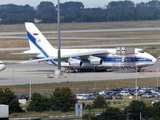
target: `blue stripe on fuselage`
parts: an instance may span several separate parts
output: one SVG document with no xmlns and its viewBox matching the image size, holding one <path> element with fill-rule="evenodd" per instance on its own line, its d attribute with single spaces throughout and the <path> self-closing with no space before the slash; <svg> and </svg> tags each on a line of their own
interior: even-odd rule
<svg viewBox="0 0 160 120">
<path fill-rule="evenodd" d="M 139 57 L 127 57 L 123 59 L 124 61 L 123 62 L 152 62 L 152 59 L 145 58 Z M 124 57 L 105 57 L 107 58 L 102 58 L 104 62 L 122 62 L 122 59 Z M 80 57 L 75 57 L 74 59 L 85 61 L 89 61 L 87 60 L 81 59 Z"/>
<path fill-rule="evenodd" d="M 46 51 L 44 50 L 38 45 L 37 46 L 36 40 L 27 30 L 27 34 L 30 41 L 44 54 L 44 56 L 48 58 L 50 56 L 46 53 L 48 52 L 44 52 Z M 50 60 L 51 63 L 55 65 L 58 65 L 52 60 Z"/>
</svg>

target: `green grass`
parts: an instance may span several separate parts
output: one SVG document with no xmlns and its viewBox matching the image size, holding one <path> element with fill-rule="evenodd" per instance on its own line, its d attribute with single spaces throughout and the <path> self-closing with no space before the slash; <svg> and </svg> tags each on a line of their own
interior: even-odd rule
<svg viewBox="0 0 160 120">
<path fill-rule="evenodd" d="M 99 90 L 107 90 L 108 87 L 108 90 L 113 88 L 120 87 L 126 88 L 131 87 L 135 87 L 135 79 L 129 79 L 115 80 L 111 79 L 113 80 L 107 80 L 95 81 L 71 82 L 53 83 L 36 84 L 32 84 L 31 89 L 32 87 L 32 93 L 38 92 L 39 93 L 51 93 L 53 92 L 55 88 L 60 87 L 69 87 L 72 91 L 73 92 L 90 91 Z M 26 85 L 14 85 L 14 90 L 12 84 L 11 86 L 0 86 L 0 87 L 5 88 L 9 88 L 15 92 L 15 94 L 29 94 L 29 88 L 30 88 L 29 84 L 24 84 Z M 157 82 L 157 78 L 156 77 L 154 78 L 138 78 L 138 86 L 142 86 L 155 87 Z M 97 86 L 95 87 L 94 88 L 94 83 Z"/>
</svg>

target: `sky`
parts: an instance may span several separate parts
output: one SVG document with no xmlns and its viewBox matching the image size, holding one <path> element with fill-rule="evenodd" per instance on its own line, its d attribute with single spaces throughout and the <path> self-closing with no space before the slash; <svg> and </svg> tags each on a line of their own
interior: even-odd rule
<svg viewBox="0 0 160 120">
<path fill-rule="evenodd" d="M 84 4 L 85 8 L 92 8 L 103 7 L 109 3 L 109 2 L 114 1 L 119 1 L 121 0 L 60 0 L 60 4 L 61 3 L 72 1 L 82 2 Z M 35 7 L 41 3 L 39 2 L 45 1 L 49 1 L 54 3 L 54 5 L 56 5 L 58 0 L 1 0 L 0 3 L 0 5 L 5 4 L 10 4 L 10 3 L 18 5 L 24 5 L 29 4 L 31 6 Z M 145 3 L 149 1 L 153 1 L 151 0 L 130 0 L 135 3 L 145 2 Z M 125 0 L 123 0 L 120 1 L 124 1 Z"/>
</svg>

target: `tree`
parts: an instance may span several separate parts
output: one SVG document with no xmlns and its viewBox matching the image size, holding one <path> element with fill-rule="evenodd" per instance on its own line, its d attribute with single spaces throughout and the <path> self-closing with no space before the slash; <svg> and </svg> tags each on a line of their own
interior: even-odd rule
<svg viewBox="0 0 160 120">
<path fill-rule="evenodd" d="M 143 101 L 133 100 L 128 107 L 126 107 L 124 111 L 126 112 L 124 113 L 130 112 L 131 114 L 130 113 L 130 118 L 135 119 L 139 118 L 140 113 L 143 115 L 147 114 L 146 113 L 147 106 L 146 105 Z"/>
<path fill-rule="evenodd" d="M 4 88 L 0 88 L 0 104 L 4 104 L 9 105 L 9 113 L 18 112 L 22 112 L 22 108 L 20 106 L 20 102 L 19 104 L 17 97 L 16 99 L 16 95 L 14 95 L 14 92 L 7 88 L 3 89 Z"/>
<path fill-rule="evenodd" d="M 110 107 L 108 107 L 103 113 L 98 116 L 97 115 L 97 120 L 125 120 L 126 118 L 126 114 L 122 113 L 124 112 L 122 111 L 118 108 Z"/>
<path fill-rule="evenodd" d="M 135 7 L 135 6 L 134 2 L 133 2 L 129 0 L 124 0 L 126 1 L 114 1 L 110 2 L 107 6 L 108 9 L 116 9 L 123 8 L 121 9 L 127 8 L 131 8 Z"/>
<path fill-rule="evenodd" d="M 93 108 L 106 108 L 107 107 L 107 103 L 104 97 L 100 96 L 98 96 L 93 102 Z"/>
<path fill-rule="evenodd" d="M 62 16 L 73 14 L 80 14 L 80 11 L 84 9 L 84 7 L 83 3 L 79 2 L 74 2 L 70 1 L 70 2 L 61 3 L 60 5 L 61 13 Z M 58 7 L 57 5 L 56 7 Z"/>
<path fill-rule="evenodd" d="M 27 106 L 27 110 L 31 111 L 42 112 L 48 110 L 49 110 L 51 109 L 50 105 L 49 98 L 46 97 L 41 95 L 42 94 L 37 93 L 33 93 L 31 99 L 31 103 L 30 101 L 28 108 Z"/>
<path fill-rule="evenodd" d="M 159 116 L 160 118 L 160 113 L 159 115 L 160 111 L 160 101 L 153 104 L 153 105 L 155 116 Z"/>
<path fill-rule="evenodd" d="M 56 9 L 53 3 L 51 2 L 40 2 L 40 3 L 37 7 L 37 14 L 41 14 L 42 18 L 44 14 L 45 15 L 48 14 L 51 15 L 53 17 L 54 17 L 58 14 L 57 13 Z"/>
<path fill-rule="evenodd" d="M 64 112 L 66 112 L 70 110 L 73 110 L 75 106 L 75 103 L 77 103 L 77 99 L 75 95 L 72 94 L 71 89 L 67 88 L 69 87 L 65 87 L 59 88 L 59 87 L 55 89 L 55 92 L 54 90 L 50 98 L 50 99 L 52 110 L 57 111 L 55 110 L 60 110 Z"/>
<path fill-rule="evenodd" d="M 42 17 L 42 21 L 40 22 L 45 23 L 53 23 L 54 22 L 53 17 L 49 14 L 44 15 Z"/>
</svg>

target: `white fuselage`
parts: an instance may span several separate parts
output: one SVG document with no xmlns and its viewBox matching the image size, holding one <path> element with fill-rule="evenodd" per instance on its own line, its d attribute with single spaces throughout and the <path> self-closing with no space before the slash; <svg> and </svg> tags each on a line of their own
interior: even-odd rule
<svg viewBox="0 0 160 120">
<path fill-rule="evenodd" d="M 73 58 L 75 59 L 83 61 L 83 65 L 81 66 L 75 66 L 77 67 L 88 68 L 93 67 L 100 68 L 104 69 L 111 68 L 114 66 L 128 66 L 128 65 L 132 66 L 136 65 L 136 67 L 141 68 L 141 67 L 145 67 L 151 65 L 153 65 L 156 61 L 156 59 L 151 55 L 146 52 L 138 52 L 142 50 L 143 49 L 135 49 L 135 54 L 121 55 L 116 54 L 116 49 L 112 48 L 114 49 L 61 49 L 61 56 L 76 54 L 83 53 L 83 52 L 87 52 L 89 53 L 94 51 L 103 50 L 107 50 L 108 52 L 104 54 L 102 58 L 103 60 L 102 64 L 96 65 L 94 65 L 90 64 L 90 62 L 86 60 L 83 60 L 83 58 L 77 57 Z M 45 49 L 45 50 L 48 54 L 50 56 L 56 57 L 58 53 L 57 49 L 52 50 L 52 51 L 48 49 L 49 50 Z M 69 62 L 61 60 L 61 66 L 64 67 L 70 67 L 70 66 Z M 58 64 L 58 61 L 56 60 L 54 60 L 54 64 L 50 61 L 44 61 L 49 64 L 56 65 Z M 42 54 L 38 54 L 40 55 L 33 57 L 37 59 L 38 59 L 46 57 Z M 96 56 L 100 56 L 102 55 L 98 55 Z"/>
</svg>

